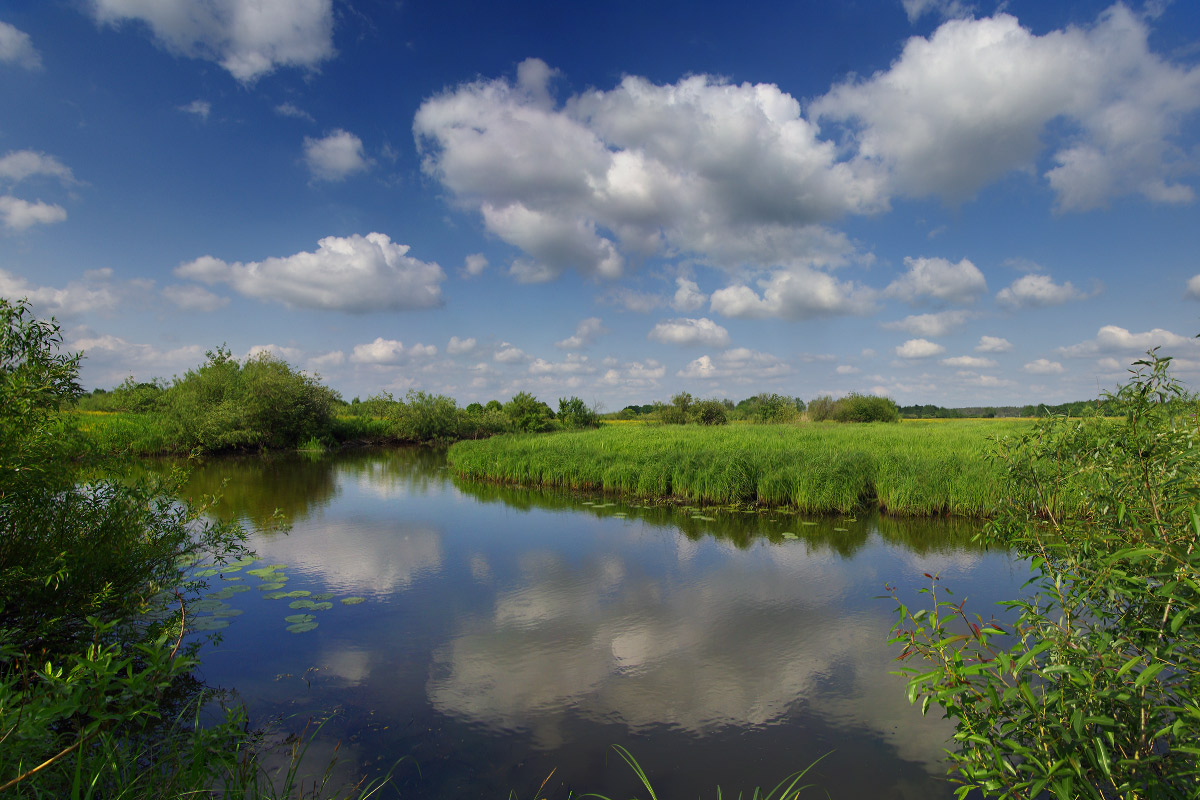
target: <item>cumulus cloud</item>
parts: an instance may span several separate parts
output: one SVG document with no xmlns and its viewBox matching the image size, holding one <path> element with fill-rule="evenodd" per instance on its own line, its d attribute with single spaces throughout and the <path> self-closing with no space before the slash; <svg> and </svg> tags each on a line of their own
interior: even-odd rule
<svg viewBox="0 0 1200 800">
<path fill-rule="evenodd" d="M 0 195 L 0 220 L 7 229 L 15 231 L 22 231 L 39 224 L 51 224 L 63 221 L 67 218 L 67 211 L 62 206 L 37 201 L 31 202 L 9 195 Z"/>
<path fill-rule="evenodd" d="M 346 359 L 344 352 L 340 350 L 335 350 L 309 358 L 307 363 L 310 369 L 317 370 L 338 366 L 344 363 Z"/>
<path fill-rule="evenodd" d="M 211 103 L 198 99 L 186 104 L 177 107 L 180 111 L 194 115 L 206 121 L 211 112 Z"/>
<path fill-rule="evenodd" d="M 568 354 L 563 362 L 551 362 L 540 358 L 536 359 L 530 364 L 528 371 L 531 375 L 546 376 L 566 376 L 595 373 L 596 369 L 589 361 L 587 356 L 572 354 Z"/>
<path fill-rule="evenodd" d="M 408 256 L 410 246 L 392 242 L 386 234 L 371 233 L 366 236 L 328 237 L 319 240 L 317 250 L 284 257 L 272 257 L 260 262 L 229 263 L 211 256 L 205 256 L 179 266 L 174 272 L 178 276 L 209 284 L 226 283 L 243 295 L 282 303 L 288 306 L 354 312 L 428 308 L 442 305 L 441 283 L 446 275 L 436 263 L 424 262 Z"/>
<path fill-rule="evenodd" d="M 175 285 L 162 288 L 162 296 L 181 309 L 187 311 L 211 312 L 226 306 L 229 302 L 229 298 L 220 296 L 199 286 L 191 285 Z"/>
<path fill-rule="evenodd" d="M 1185 337 L 1163 329 L 1156 328 L 1146 332 L 1136 333 L 1115 325 L 1101 327 L 1094 339 L 1067 347 L 1059 348 L 1058 353 L 1070 357 L 1088 357 L 1107 354 L 1118 354 L 1133 355 L 1144 352 L 1156 347 L 1179 348 L 1196 346 L 1196 340 Z"/>
<path fill-rule="evenodd" d="M 464 263 L 463 272 L 466 276 L 475 277 L 481 275 L 489 265 L 488 259 L 481 253 L 475 253 L 467 256 Z"/>
<path fill-rule="evenodd" d="M 730 379 L 734 382 L 743 384 L 768 379 L 786 376 L 792 372 L 791 366 L 773 354 L 742 348 L 735 348 L 723 352 L 715 358 L 705 355 L 694 360 L 677 373 L 678 377 L 707 380 Z"/>
<path fill-rule="evenodd" d="M 302 119 L 311 122 L 315 121 L 314 117 L 308 112 L 289 102 L 285 102 L 276 106 L 275 109 L 276 113 L 282 116 L 298 119 Z"/>
<path fill-rule="evenodd" d="M 305 161 L 314 179 L 334 182 L 343 180 L 353 174 L 367 170 L 370 163 L 364 156 L 363 144 L 360 138 L 350 132 L 340 129 L 336 129 L 321 139 L 305 137 L 303 145 Z"/>
<path fill-rule="evenodd" d="M 1085 298 L 1086 294 L 1067 281 L 1060 285 L 1054 283 L 1050 276 L 1043 274 L 1028 274 L 1019 278 L 1008 287 L 997 293 L 996 302 L 1015 308 L 1044 307 L 1061 305 L 1070 301 Z"/>
<path fill-rule="evenodd" d="M 524 362 L 528 360 L 527 354 L 523 351 L 507 342 L 502 342 L 496 350 L 493 356 L 494 360 L 501 363 L 508 364 Z"/>
<path fill-rule="evenodd" d="M 578 325 L 574 335 L 555 343 L 556 347 L 569 350 L 578 349 L 590 346 L 596 337 L 609 332 L 604 327 L 600 318 L 596 317 L 590 317 L 581 321 Z"/>
<path fill-rule="evenodd" d="M 42 64 L 40 55 L 33 45 L 30 37 L 26 33 L 7 23 L 0 21 L 0 63 L 8 63 L 31 70 L 41 69 Z"/>
<path fill-rule="evenodd" d="M 612 304 L 625 310 L 640 313 L 647 313 L 664 304 L 663 298 L 655 294 L 635 291 L 626 287 L 615 287 L 601 294 L 597 299 L 601 302 Z"/>
<path fill-rule="evenodd" d="M 407 363 L 414 358 L 424 358 L 431 357 L 437 354 L 437 347 L 429 345 L 415 344 L 410 347 L 405 347 L 401 341 L 377 337 L 373 342 L 355 345 L 350 356 L 350 360 L 355 363 L 370 365 L 395 365 Z"/>
<path fill-rule="evenodd" d="M 962 304 L 972 303 L 980 295 L 987 291 L 986 280 L 978 268 L 966 258 L 955 264 L 943 258 L 919 258 L 907 257 L 903 260 L 908 271 L 890 284 L 885 291 L 886 294 L 912 304 L 916 304 L 929 301 Z"/>
<path fill-rule="evenodd" d="M 987 358 L 967 356 L 959 356 L 943 359 L 939 362 L 944 365 L 955 367 L 962 369 L 977 369 L 992 368 L 998 366 L 994 360 Z"/>
<path fill-rule="evenodd" d="M 1007 352 L 1012 349 L 1012 345 L 1006 338 L 989 336 L 983 335 L 980 339 L 979 344 L 974 348 L 976 352 L 985 352 L 994 353 Z"/>
<path fill-rule="evenodd" d="M 54 157 L 41 152 L 30 150 L 9 151 L 0 160 L 0 181 L 16 183 L 35 176 L 46 176 L 55 178 L 64 184 L 73 184 L 75 180 L 71 169 Z"/>
<path fill-rule="evenodd" d="M 608 369 L 599 381 L 602 385 L 632 389 L 644 389 L 658 387 L 658 381 L 666 375 L 666 366 L 653 359 L 647 359 L 643 361 L 626 362 L 618 367 L 614 366 Z"/>
<path fill-rule="evenodd" d="M 1024 370 L 1032 374 L 1046 375 L 1051 374 L 1060 374 L 1066 371 L 1060 362 L 1053 362 L 1044 358 L 1039 358 L 1024 365 Z"/>
<path fill-rule="evenodd" d="M 1154 202 L 1190 202 L 1193 188 L 1176 180 L 1185 160 L 1176 141 L 1184 119 L 1200 107 L 1200 67 L 1172 64 L 1149 50 L 1147 22 L 1121 3 L 1102 13 L 1094 24 L 1034 35 L 1010 15 L 946 22 L 928 38 L 912 37 L 889 69 L 837 86 L 809 108 L 815 119 L 845 123 L 854 168 L 877 170 L 890 191 L 916 197 L 937 195 L 954 202 L 969 198 L 987 184 L 1014 170 L 1033 171 L 1043 150 L 1050 125 L 1064 125 L 1070 133 L 1050 156 L 1054 166 L 1045 175 L 1061 210 L 1087 210 L 1124 194 L 1139 194 Z M 952 3 L 915 0 L 905 6 L 911 15 L 932 8 L 948 8 Z"/>
<path fill-rule="evenodd" d="M 951 19 L 967 17 L 973 13 L 974 8 L 972 4 L 961 2 L 961 0 L 902 0 L 903 7 L 910 23 L 915 22 L 922 17 L 928 14 L 935 14 L 944 19 Z"/>
<path fill-rule="evenodd" d="M 248 84 L 280 67 L 292 66 L 313 69 L 334 54 L 332 0 L 131 0 L 90 0 L 91 11 L 97 22 L 114 26 L 134 19 L 145 24 L 158 45 L 174 54 L 212 61 L 219 64 L 239 81 Z"/>
<path fill-rule="evenodd" d="M 452 335 L 445 351 L 450 355 L 460 355 L 469 353 L 475 350 L 477 343 L 474 337 L 460 339 L 460 338 Z"/>
<path fill-rule="evenodd" d="M 1186 296 L 1192 299 L 1200 299 L 1200 274 L 1198 274 L 1188 280 L 1186 288 Z"/>
<path fill-rule="evenodd" d="M 662 343 L 689 346 L 699 345 L 713 347 L 723 347 L 729 345 L 730 337 L 726 329 L 707 318 L 694 319 L 690 318 L 681 318 L 659 322 L 649 333 L 647 338 Z"/>
<path fill-rule="evenodd" d="M 884 323 L 880 327 L 892 330 L 900 330 L 921 337 L 938 337 L 943 336 L 960 327 L 974 315 L 970 312 L 959 310 L 950 310 L 941 312 L 916 315 L 911 315 L 901 320 Z"/>
<path fill-rule="evenodd" d="M 679 276 L 676 280 L 677 289 L 671 303 L 671 307 L 677 311 L 688 312 L 699 310 L 708 300 L 708 296 L 700 291 L 697 283 Z"/>
<path fill-rule="evenodd" d="M 710 299 L 710 307 L 716 312 L 729 317 L 754 318 L 776 317 L 795 320 L 847 315 L 862 315 L 874 312 L 876 291 L 849 281 L 841 281 L 826 273 L 804 267 L 775 270 L 767 277 L 758 281 L 762 295 L 745 285 L 736 284 L 713 292 Z"/>
<path fill-rule="evenodd" d="M 894 349 L 899 357 L 907 359 L 922 359 L 942 354 L 946 351 L 943 346 L 921 338 L 909 340 Z"/>
<path fill-rule="evenodd" d="M 424 101 L 414 120 L 414 132 L 424 156 L 424 169 L 447 187 L 464 206 L 478 209 L 489 231 L 526 252 L 540 270 L 522 264 L 518 276 L 533 274 L 547 280 L 570 268 L 601 277 L 618 277 L 626 267 L 623 251 L 643 255 L 679 250 L 724 267 L 748 261 L 763 266 L 827 260 L 822 224 L 849 212 L 865 212 L 883 207 L 872 179 L 863 180 L 839 160 L 835 144 L 818 139 L 818 129 L 802 117 L 799 102 L 773 85 L 732 85 L 711 76 L 693 76 L 665 86 L 629 75 L 614 90 L 593 90 L 556 103 L 548 82 L 554 73 L 542 61 L 528 60 L 519 67 L 516 83 L 503 79 L 475 81 Z"/>
<path fill-rule="evenodd" d="M 120 301 L 120 291 L 110 283 L 111 270 L 97 270 L 85 274 L 82 280 L 72 281 L 60 288 L 33 285 L 24 278 L 0 268 L 0 296 L 12 299 L 27 298 L 41 316 L 71 317 L 90 312 L 102 312 L 114 310 Z"/>
<path fill-rule="evenodd" d="M 102 334 L 86 329 L 79 329 L 68 335 L 63 348 L 70 352 L 82 352 L 85 357 L 81 366 L 81 377 L 85 385 L 102 386 L 115 386 L 129 376 L 135 376 L 143 380 L 167 374 L 181 374 L 201 361 L 204 355 L 204 348 L 198 345 L 190 345 L 167 349 L 143 343 L 133 342 L 111 334 Z"/>
</svg>

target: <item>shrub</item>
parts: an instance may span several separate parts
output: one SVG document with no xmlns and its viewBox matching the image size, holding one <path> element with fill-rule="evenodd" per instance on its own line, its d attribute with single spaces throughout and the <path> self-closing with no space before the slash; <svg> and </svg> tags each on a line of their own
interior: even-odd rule
<svg viewBox="0 0 1200 800">
<path fill-rule="evenodd" d="M 807 409 L 807 413 L 810 420 L 816 422 L 828 420 L 833 416 L 834 406 L 834 401 L 832 397 L 828 395 L 824 395 L 813 398 L 808 404 Z"/>
<path fill-rule="evenodd" d="M 415 390 L 408 390 L 405 402 L 398 410 L 398 432 L 401 438 L 414 442 L 429 443 L 442 441 L 447 442 L 459 438 L 459 413 L 456 402 L 452 397 Z"/>
<path fill-rule="evenodd" d="M 727 423 L 726 406 L 720 401 L 711 399 L 698 402 L 693 405 L 691 411 L 693 419 L 698 423 L 704 425 L 723 425 Z"/>
<path fill-rule="evenodd" d="M 588 407 L 580 398 L 572 396 L 571 398 L 559 398 L 558 422 L 566 429 L 581 429 L 599 427 L 599 414 L 593 409 Z"/>
<path fill-rule="evenodd" d="M 901 604 L 893 642 L 904 644 L 903 658 L 919 657 L 931 663 L 907 671 L 909 700 L 940 704 L 957 727 L 951 770 L 963 796 L 974 787 L 998 797 L 1182 798 L 1200 796 L 1200 583 L 1200 431 L 1197 404 L 1169 374 L 1169 360 L 1151 351 L 1129 383 L 1107 398 L 1122 419 L 1051 417 L 1039 421 L 1031 433 L 999 442 L 996 457 L 1006 470 L 1005 492 L 989 535 L 1030 561 L 1033 575 L 1021 597 L 1005 603 L 1017 620 L 1002 624 L 969 618 L 963 604 L 930 575 L 926 607 L 914 612 Z M 1085 510 L 1082 514 L 1063 513 L 1070 505 Z"/>
<path fill-rule="evenodd" d="M 754 412 L 754 419 L 759 422 L 776 424 L 794 422 L 799 416 L 799 409 L 796 399 L 773 393 L 763 393 L 755 397 Z"/>
<path fill-rule="evenodd" d="M 549 429 L 553 414 L 550 408 L 531 394 L 522 391 L 513 396 L 503 407 L 503 412 L 507 416 L 511 429 L 518 432 L 540 432 Z"/>
<path fill-rule="evenodd" d="M 899 410 L 895 403 L 890 398 L 852 393 L 836 401 L 831 417 L 839 422 L 899 422 Z"/>
<path fill-rule="evenodd" d="M 156 379 L 148 382 L 137 382 L 131 376 L 111 391 L 97 390 L 88 395 L 82 395 L 75 404 L 80 410 L 95 411 L 148 413 L 161 410 L 164 404 L 166 388 Z"/>
</svg>

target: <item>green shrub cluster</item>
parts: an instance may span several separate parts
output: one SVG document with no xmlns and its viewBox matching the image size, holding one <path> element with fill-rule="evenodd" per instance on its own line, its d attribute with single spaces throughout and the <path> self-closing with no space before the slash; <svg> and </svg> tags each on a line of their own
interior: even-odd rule
<svg viewBox="0 0 1200 800">
<path fill-rule="evenodd" d="M 807 414 L 810 421 L 817 422 L 827 421 L 848 422 L 899 422 L 900 415 L 897 405 L 890 398 L 852 393 L 836 400 L 828 395 L 819 396 L 810 401 L 807 407 Z"/>
<path fill-rule="evenodd" d="M 80 410 L 90 411 L 147 413 L 161 411 L 164 407 L 166 388 L 161 381 L 137 382 L 131 377 L 111 391 L 96 389 L 92 393 L 83 395 L 76 400 L 76 407 Z"/>
</svg>

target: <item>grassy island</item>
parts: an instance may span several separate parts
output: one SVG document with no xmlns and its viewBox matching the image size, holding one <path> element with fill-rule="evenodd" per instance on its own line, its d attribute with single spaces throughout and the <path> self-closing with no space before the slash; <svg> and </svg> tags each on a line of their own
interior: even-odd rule
<svg viewBox="0 0 1200 800">
<path fill-rule="evenodd" d="M 875 502 L 886 514 L 987 516 L 1002 492 L 1001 467 L 985 458 L 991 439 L 1029 430 L 1028 420 L 954 420 L 872 424 L 733 425 L 716 427 L 657 425 L 607 425 L 599 429 L 534 436 L 504 436 L 456 443 L 449 451 L 449 462 L 459 477 L 532 487 L 552 487 L 694 503 L 780 506 L 807 513 L 844 512 Z"/>
</svg>

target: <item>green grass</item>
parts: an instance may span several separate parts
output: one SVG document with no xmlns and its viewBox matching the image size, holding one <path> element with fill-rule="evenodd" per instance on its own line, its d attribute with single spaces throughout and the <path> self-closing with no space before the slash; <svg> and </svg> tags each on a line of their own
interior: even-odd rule
<svg viewBox="0 0 1200 800">
<path fill-rule="evenodd" d="M 807 513 L 848 512 L 875 501 L 886 514 L 987 516 L 1000 498 L 1002 469 L 986 458 L 990 438 L 1022 433 L 1029 429 L 1029 421 L 1011 420 L 911 421 L 896 424 L 817 424 L 766 426 L 741 425 L 712 428 L 693 426 L 605 426 L 597 430 L 529 436 L 501 436 L 486 440 L 458 442 L 449 449 L 449 462 L 459 477 L 533 487 L 554 487 L 577 491 L 601 491 L 620 495 L 710 504 L 754 504 L 784 507 Z"/>
<path fill-rule="evenodd" d="M 136 455 L 162 455 L 180 452 L 183 448 L 177 432 L 173 430 L 165 416 L 154 413 L 79 411 L 74 413 L 79 427 L 89 440 L 104 453 Z"/>
</svg>

